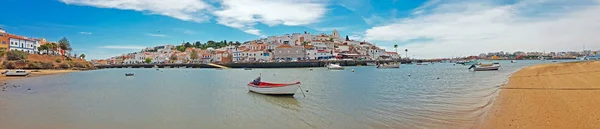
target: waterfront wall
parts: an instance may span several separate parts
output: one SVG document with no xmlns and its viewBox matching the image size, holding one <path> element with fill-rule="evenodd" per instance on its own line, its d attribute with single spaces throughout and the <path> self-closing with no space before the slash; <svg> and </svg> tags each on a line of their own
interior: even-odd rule
<svg viewBox="0 0 600 129">
<path fill-rule="evenodd" d="M 373 61 L 359 61 L 347 60 L 349 61 L 341 60 L 336 61 L 319 61 L 297 62 L 259 62 L 237 63 L 219 64 L 227 67 L 234 68 L 292 68 L 315 67 L 323 67 L 329 63 L 338 63 L 342 66 L 351 66 L 366 65 L 367 62 L 375 62 Z M 122 64 L 120 65 L 100 65 L 95 67 L 100 69 L 107 68 L 152 68 L 156 66 L 159 68 L 218 68 L 207 64 Z M 407 60 L 403 60 L 393 61 L 379 61 L 384 63 L 391 62 L 400 62 L 404 64 L 412 62 Z"/>
</svg>

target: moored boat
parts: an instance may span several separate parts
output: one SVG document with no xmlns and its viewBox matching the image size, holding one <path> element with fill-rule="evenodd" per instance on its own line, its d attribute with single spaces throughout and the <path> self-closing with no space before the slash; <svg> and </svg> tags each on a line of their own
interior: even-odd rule
<svg viewBox="0 0 600 129">
<path fill-rule="evenodd" d="M 263 82 L 261 81 L 261 77 L 258 77 L 258 78 L 248 84 L 247 83 L 249 91 L 261 94 L 272 95 L 294 95 L 297 91 L 299 87 L 300 82 L 286 83 L 281 83 Z"/>
<path fill-rule="evenodd" d="M 480 64 L 478 65 L 470 65 L 472 66 L 468 68 L 471 69 L 473 69 L 475 71 L 488 71 L 499 70 L 500 66 L 499 64 Z"/>
<path fill-rule="evenodd" d="M 327 65 L 327 68 L 333 70 L 344 70 L 344 67 L 343 67 L 338 64 L 335 64 L 331 63 Z"/>
<path fill-rule="evenodd" d="M 388 63 L 386 64 L 378 64 L 377 68 L 381 69 L 392 68 L 400 68 L 400 63 Z"/>
<path fill-rule="evenodd" d="M 517 63 L 517 61 L 515 60 L 511 60 L 511 63 Z"/>
<path fill-rule="evenodd" d="M 24 71 L 26 70 L 19 70 L 21 69 L 12 71 L 6 70 L 4 73 L 5 76 L 27 76 L 31 73 L 29 72 Z"/>
<path fill-rule="evenodd" d="M 132 73 L 125 73 L 125 76 L 134 76 L 134 74 Z"/>
<path fill-rule="evenodd" d="M 377 66 L 377 63 L 373 62 L 366 62 L 366 66 Z"/>
</svg>

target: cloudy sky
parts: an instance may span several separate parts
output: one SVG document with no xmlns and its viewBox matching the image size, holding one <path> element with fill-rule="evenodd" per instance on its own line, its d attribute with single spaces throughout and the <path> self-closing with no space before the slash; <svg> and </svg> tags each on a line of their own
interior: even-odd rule
<svg viewBox="0 0 600 129">
<path fill-rule="evenodd" d="M 245 0 L 61 0 L 5 0 L 5 6 L 0 11 L 5 12 L 0 19 L 0 27 L 10 33 L 31 37 L 42 37 L 55 41 L 66 36 L 72 43 L 76 53 L 85 53 L 92 59 L 105 58 L 139 50 L 144 47 L 165 44 L 176 44 L 186 41 L 199 41 L 204 42 L 211 40 L 245 41 L 267 36 L 298 32 L 329 33 L 335 28 L 343 35 L 348 35 L 352 39 L 373 42 L 389 51 L 396 51 L 391 47 L 395 44 L 399 45 L 399 51 L 409 50 L 408 55 L 420 58 L 431 58 L 473 55 L 494 51 L 581 51 L 584 45 L 589 49 L 600 50 L 600 0 L 372 0 Z"/>
</svg>

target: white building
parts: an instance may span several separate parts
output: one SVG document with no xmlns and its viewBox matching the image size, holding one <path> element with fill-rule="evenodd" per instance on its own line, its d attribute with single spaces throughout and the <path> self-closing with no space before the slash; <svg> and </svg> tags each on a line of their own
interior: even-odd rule
<svg viewBox="0 0 600 129">
<path fill-rule="evenodd" d="M 40 47 L 40 43 L 34 39 L 32 39 L 24 37 L 19 37 L 13 36 L 9 38 L 9 47 L 11 51 L 15 51 L 14 50 L 26 52 L 31 54 L 35 54 L 38 53 L 38 48 Z"/>
</svg>

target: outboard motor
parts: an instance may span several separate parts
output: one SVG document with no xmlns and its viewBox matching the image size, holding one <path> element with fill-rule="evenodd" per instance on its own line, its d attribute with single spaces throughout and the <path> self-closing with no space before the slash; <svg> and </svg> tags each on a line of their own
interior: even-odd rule
<svg viewBox="0 0 600 129">
<path fill-rule="evenodd" d="M 477 65 L 473 64 L 467 69 L 471 69 L 477 67 L 475 66 Z"/>
</svg>

